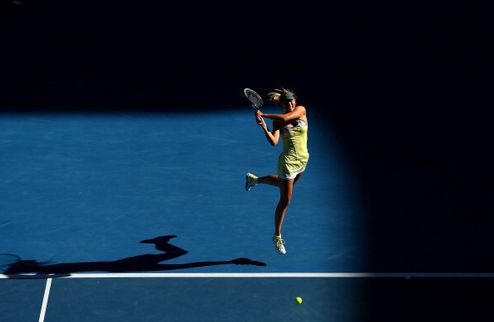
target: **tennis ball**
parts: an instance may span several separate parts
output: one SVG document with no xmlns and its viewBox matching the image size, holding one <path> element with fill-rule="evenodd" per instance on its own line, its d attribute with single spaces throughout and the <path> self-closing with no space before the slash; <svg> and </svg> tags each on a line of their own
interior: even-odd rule
<svg viewBox="0 0 494 322">
<path fill-rule="evenodd" d="M 303 301 L 301 297 L 296 297 L 296 299 L 295 299 L 298 304 L 302 304 Z"/>
</svg>

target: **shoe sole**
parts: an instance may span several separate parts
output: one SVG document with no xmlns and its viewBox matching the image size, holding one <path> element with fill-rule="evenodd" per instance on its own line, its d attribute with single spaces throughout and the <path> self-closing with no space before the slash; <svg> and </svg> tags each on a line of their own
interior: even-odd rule
<svg viewBox="0 0 494 322">
<path fill-rule="evenodd" d="M 253 187 L 249 187 L 249 177 L 250 176 L 246 175 L 245 189 L 246 191 L 250 191 L 252 188 Z"/>
</svg>

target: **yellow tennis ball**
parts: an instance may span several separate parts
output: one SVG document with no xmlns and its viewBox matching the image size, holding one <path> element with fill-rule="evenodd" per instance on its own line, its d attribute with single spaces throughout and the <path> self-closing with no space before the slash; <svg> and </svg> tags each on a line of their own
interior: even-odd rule
<svg viewBox="0 0 494 322">
<path fill-rule="evenodd" d="M 298 304 L 302 304 L 303 301 L 301 297 L 296 297 L 296 301 Z"/>
</svg>

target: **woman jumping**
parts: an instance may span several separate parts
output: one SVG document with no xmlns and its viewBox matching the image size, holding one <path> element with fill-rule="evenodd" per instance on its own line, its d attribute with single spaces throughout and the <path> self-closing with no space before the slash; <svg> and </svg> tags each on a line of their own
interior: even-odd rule
<svg viewBox="0 0 494 322">
<path fill-rule="evenodd" d="M 286 254 L 285 243 L 281 236 L 281 230 L 286 211 L 292 197 L 294 184 L 298 181 L 304 172 L 309 159 L 309 155 L 307 146 L 308 126 L 308 122 L 305 107 L 296 103 L 296 97 L 293 92 L 283 88 L 281 89 L 276 89 L 268 94 L 271 101 L 285 110 L 285 114 L 265 114 L 260 111 L 256 111 L 256 118 L 257 124 L 261 126 L 268 141 L 273 146 L 277 145 L 281 134 L 283 145 L 283 150 L 279 157 L 278 164 L 278 175 L 271 175 L 259 177 L 247 172 L 245 189 L 249 191 L 257 184 L 266 184 L 279 187 L 280 191 L 280 199 L 276 208 L 274 217 L 275 229 L 273 239 L 277 251 L 282 255 Z M 269 130 L 264 120 L 265 118 L 273 120 L 273 131 Z"/>
</svg>

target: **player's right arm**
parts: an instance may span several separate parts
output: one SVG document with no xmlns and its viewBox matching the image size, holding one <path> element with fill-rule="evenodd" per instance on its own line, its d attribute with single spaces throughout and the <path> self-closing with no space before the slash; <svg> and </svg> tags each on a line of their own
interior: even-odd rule
<svg viewBox="0 0 494 322">
<path fill-rule="evenodd" d="M 277 145 L 279 140 L 280 130 L 278 124 L 278 122 L 274 121 L 273 124 L 273 129 L 274 130 L 270 131 L 265 122 L 264 118 L 261 117 L 256 115 L 257 123 L 257 124 L 261 126 L 268 142 L 273 146 Z"/>
</svg>

